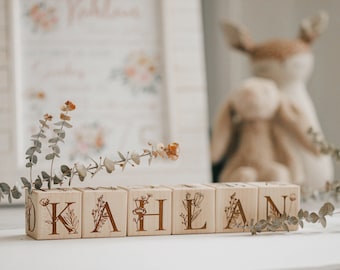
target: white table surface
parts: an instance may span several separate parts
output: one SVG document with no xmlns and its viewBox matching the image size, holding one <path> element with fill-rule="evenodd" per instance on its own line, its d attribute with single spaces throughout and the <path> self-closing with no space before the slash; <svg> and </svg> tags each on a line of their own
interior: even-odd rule
<svg viewBox="0 0 340 270">
<path fill-rule="evenodd" d="M 25 236 L 24 227 L 24 207 L 8 208 L 0 207 L 0 269 L 42 269 L 46 270 L 61 269 L 158 269 L 254 269 L 340 269 L 340 215 L 328 218 L 328 225 L 326 229 L 322 228 L 320 224 L 307 224 L 304 229 L 294 232 L 264 233 L 253 237 L 249 233 L 235 234 L 211 234 L 189 235 L 151 236 L 92 239 L 62 240 L 49 240 L 37 241 Z"/>
</svg>

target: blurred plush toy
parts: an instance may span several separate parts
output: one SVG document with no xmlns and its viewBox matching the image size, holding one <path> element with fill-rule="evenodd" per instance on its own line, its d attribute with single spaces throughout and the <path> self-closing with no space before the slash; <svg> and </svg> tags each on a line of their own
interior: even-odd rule
<svg viewBox="0 0 340 270">
<path fill-rule="evenodd" d="M 297 38 L 292 40 L 275 39 L 258 44 L 254 43 L 247 32 L 243 27 L 229 23 L 223 23 L 223 29 L 224 33 L 232 47 L 245 53 L 250 57 L 252 70 L 255 76 L 271 79 L 275 81 L 281 91 L 303 111 L 314 130 L 322 134 L 321 127 L 312 101 L 306 89 L 306 82 L 310 75 L 313 68 L 314 60 L 311 50 L 311 45 L 327 27 L 328 23 L 328 18 L 327 14 L 320 12 L 319 14 L 311 18 L 304 19 L 301 24 L 299 33 Z M 332 162 L 330 156 L 315 156 L 308 152 L 291 139 L 291 144 L 300 156 L 304 166 L 304 174 L 305 172 L 304 184 L 310 188 L 319 188 L 323 186 L 327 180 L 332 180 L 334 171 Z"/>
<path fill-rule="evenodd" d="M 289 142 L 289 135 L 302 147 L 314 155 L 317 155 L 318 151 L 316 147 L 307 135 L 308 124 L 302 112 L 280 92 L 273 81 L 261 78 L 254 77 L 245 81 L 240 88 L 232 92 L 218 114 L 213 127 L 211 150 L 212 159 L 214 163 L 220 161 L 230 146 L 230 142 L 234 140 L 233 136 L 235 129 L 238 129 L 238 145 L 219 177 L 219 181 L 277 181 L 299 183 L 304 178 L 302 165 L 298 158 L 294 152 L 293 147 Z"/>
</svg>

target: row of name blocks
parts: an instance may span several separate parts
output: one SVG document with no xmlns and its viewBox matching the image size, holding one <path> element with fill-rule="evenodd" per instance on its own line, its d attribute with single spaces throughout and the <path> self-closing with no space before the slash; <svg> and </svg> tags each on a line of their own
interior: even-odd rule
<svg viewBox="0 0 340 270">
<path fill-rule="evenodd" d="M 90 238 L 149 235 L 192 234 L 203 233 L 246 232 L 251 222 L 272 217 L 278 217 L 284 214 L 289 215 L 297 215 L 300 201 L 300 189 L 298 185 L 266 182 L 257 182 L 255 183 L 232 183 L 198 184 L 167 186 L 141 186 L 119 187 L 40 190 L 35 190 L 31 193 L 26 192 L 26 234 L 35 239 Z M 297 226 L 290 225 L 290 230 L 296 230 Z"/>
</svg>

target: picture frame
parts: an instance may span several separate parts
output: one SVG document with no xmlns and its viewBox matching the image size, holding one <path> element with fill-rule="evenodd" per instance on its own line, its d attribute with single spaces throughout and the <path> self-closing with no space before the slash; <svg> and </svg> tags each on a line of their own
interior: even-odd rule
<svg viewBox="0 0 340 270">
<path fill-rule="evenodd" d="M 180 157 L 176 162 L 166 161 L 157 161 L 149 167 L 146 160 L 142 161 L 143 165 L 136 168 L 126 168 L 124 172 L 116 170 L 112 175 L 102 172 L 93 180 L 86 180 L 82 183 L 73 183 L 78 186 L 93 186 L 141 184 L 149 185 L 160 184 L 193 183 L 206 183 L 211 182 L 211 167 L 209 152 L 209 134 L 207 110 L 207 98 L 202 20 L 201 13 L 201 4 L 199 0 L 182 1 L 178 0 L 163 0 L 159 2 L 163 72 L 164 102 L 165 110 L 163 119 L 164 143 L 176 142 L 180 143 Z M 28 139 L 31 135 L 23 131 L 22 122 L 23 109 L 25 101 L 20 92 L 23 82 L 18 75 L 22 67 L 20 52 L 20 23 L 20 1 L 0 0 L 0 45 L 0 108 L 0 168 L 1 179 L 12 184 L 19 183 L 20 177 L 29 174 L 25 164 L 25 150 L 19 142 L 23 137 Z M 77 119 L 73 118 L 73 125 L 77 126 Z M 121 149 L 112 149 L 113 154 Z M 143 149 L 129 149 L 139 151 Z M 35 119 L 37 124 L 39 119 Z"/>
</svg>

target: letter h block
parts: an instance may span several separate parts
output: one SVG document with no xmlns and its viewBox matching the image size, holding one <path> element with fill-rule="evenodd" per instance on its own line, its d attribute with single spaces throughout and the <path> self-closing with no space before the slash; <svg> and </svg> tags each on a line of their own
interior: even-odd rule
<svg viewBox="0 0 340 270">
<path fill-rule="evenodd" d="M 115 187 L 109 187 L 105 188 L 85 188 L 79 189 L 82 193 L 83 202 L 82 215 L 83 219 L 82 224 L 82 238 L 109 237 L 113 237 L 126 236 L 127 232 L 127 191 L 123 189 Z"/>
<path fill-rule="evenodd" d="M 31 237 L 38 240 L 47 239 L 56 239 L 81 238 L 81 226 L 82 214 L 81 216 L 82 201 L 81 192 L 73 189 L 53 189 L 51 190 L 33 190 L 31 194 L 26 190 L 25 198 L 26 234 Z"/>
<path fill-rule="evenodd" d="M 208 185 L 216 189 L 216 228 L 216 233 L 229 232 L 244 232 L 249 231 L 248 225 L 250 225 L 252 219 L 255 223 L 257 219 L 257 210 L 258 192 L 257 187 L 249 184 L 237 182 L 231 182 L 229 183 L 218 183 L 210 184 Z"/>
<path fill-rule="evenodd" d="M 188 234 L 211 233 L 215 233 L 215 189 L 206 185 L 198 184 L 182 185 L 172 186 L 173 194 L 173 201 L 172 230 L 172 234 Z"/>
<path fill-rule="evenodd" d="M 128 228 L 127 233 L 128 236 L 150 235 L 171 235 L 171 216 L 172 198 L 171 189 L 160 186 L 131 186 L 129 187 L 124 187 L 128 192 L 128 200 L 127 223 Z"/>
<path fill-rule="evenodd" d="M 258 220 L 265 219 L 273 219 L 281 217 L 284 215 L 289 216 L 297 216 L 298 212 L 300 208 L 300 186 L 292 184 L 275 182 L 257 182 L 252 184 L 258 187 Z M 298 224 L 296 225 L 288 225 L 289 230 L 298 230 Z M 282 228 L 278 230 L 285 230 Z"/>
</svg>

